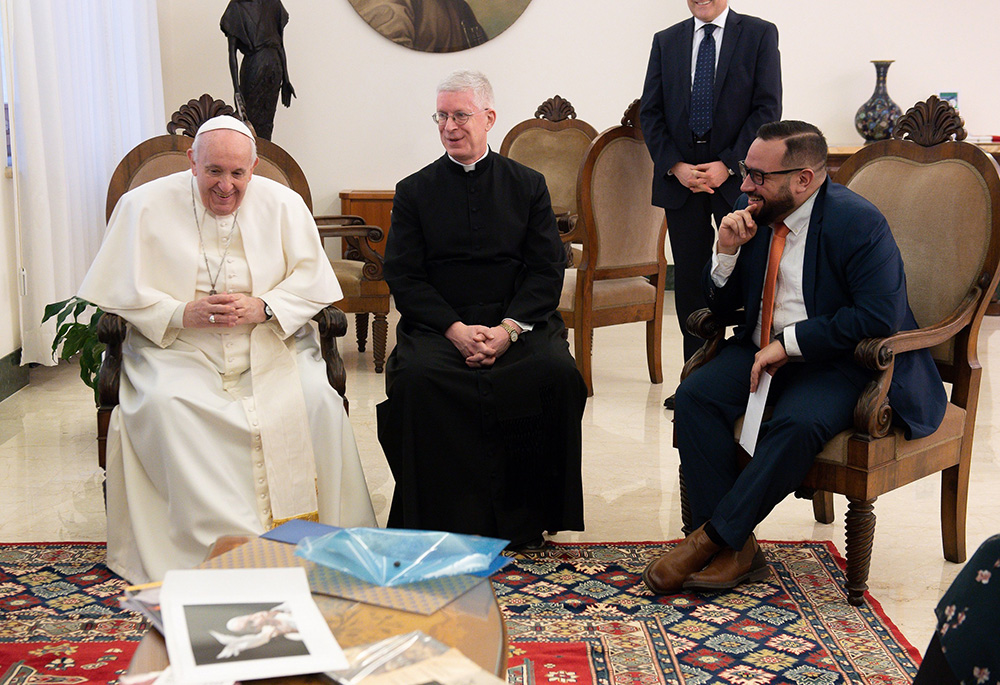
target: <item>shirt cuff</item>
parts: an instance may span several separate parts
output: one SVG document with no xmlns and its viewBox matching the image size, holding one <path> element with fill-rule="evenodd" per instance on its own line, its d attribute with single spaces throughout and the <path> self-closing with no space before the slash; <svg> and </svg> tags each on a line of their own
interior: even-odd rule
<svg viewBox="0 0 1000 685">
<path fill-rule="evenodd" d="M 721 254 L 713 250 L 711 266 L 711 278 L 716 287 L 722 288 L 726 283 L 734 270 L 739 254 L 739 247 L 735 255 Z"/>
<path fill-rule="evenodd" d="M 801 357 L 801 351 L 798 345 L 795 334 L 795 324 L 788 325 L 782 331 L 785 352 L 790 357 Z"/>
<path fill-rule="evenodd" d="M 502 321 L 508 321 L 516 325 L 520 328 L 522 332 L 527 332 L 533 330 L 533 324 L 526 324 L 509 317 L 505 317 Z"/>
</svg>

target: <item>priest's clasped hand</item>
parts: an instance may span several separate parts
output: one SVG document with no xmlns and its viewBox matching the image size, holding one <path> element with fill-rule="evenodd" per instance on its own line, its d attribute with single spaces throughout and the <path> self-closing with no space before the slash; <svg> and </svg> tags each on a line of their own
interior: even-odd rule
<svg viewBox="0 0 1000 685">
<path fill-rule="evenodd" d="M 184 328 L 219 327 L 231 327 L 239 325 L 261 323 L 266 320 L 263 300 L 243 293 L 223 293 L 188 302 L 185 308 L 183 322 Z"/>
<path fill-rule="evenodd" d="M 492 366 L 496 360 L 508 349 L 511 344 L 509 334 L 501 326 L 489 327 L 481 325 L 467 325 L 461 322 L 454 322 L 444 334 L 455 346 L 464 357 L 466 365 L 471 368 L 483 368 Z"/>
</svg>

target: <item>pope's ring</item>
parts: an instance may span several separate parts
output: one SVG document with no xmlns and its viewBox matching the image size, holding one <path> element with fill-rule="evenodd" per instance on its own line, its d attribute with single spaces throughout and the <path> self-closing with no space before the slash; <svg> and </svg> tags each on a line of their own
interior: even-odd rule
<svg viewBox="0 0 1000 685">
<path fill-rule="evenodd" d="M 214 324 L 216 320 L 215 319 L 215 315 L 213 314 L 212 313 L 209 317 L 209 322 L 212 324 Z"/>
</svg>

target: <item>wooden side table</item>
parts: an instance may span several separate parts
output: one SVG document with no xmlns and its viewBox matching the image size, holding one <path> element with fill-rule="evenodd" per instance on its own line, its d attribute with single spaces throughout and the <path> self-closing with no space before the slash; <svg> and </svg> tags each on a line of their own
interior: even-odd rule
<svg viewBox="0 0 1000 685">
<path fill-rule="evenodd" d="M 383 240 L 373 244 L 374 249 L 384 257 L 385 242 L 387 238 L 391 223 L 391 213 L 394 195 L 394 190 L 343 190 L 339 195 L 341 202 L 341 214 L 361 216 L 367 225 L 373 225 L 382 228 L 384 233 Z"/>
</svg>

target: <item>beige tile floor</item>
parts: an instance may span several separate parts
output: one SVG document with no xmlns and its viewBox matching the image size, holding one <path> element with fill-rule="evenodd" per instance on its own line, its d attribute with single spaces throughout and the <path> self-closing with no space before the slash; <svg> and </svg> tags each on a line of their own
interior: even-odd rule
<svg viewBox="0 0 1000 685">
<path fill-rule="evenodd" d="M 662 408 L 663 397 L 672 389 L 680 369 L 679 338 L 669 303 L 664 326 L 664 385 L 649 384 L 645 362 L 643 324 L 633 324 L 597 330 L 594 347 L 594 379 L 596 394 L 588 403 L 583 422 L 586 532 L 558 535 L 560 541 L 664 540 L 678 538 L 681 532 L 677 480 L 678 456 L 671 444 L 671 414 Z M 0 403 L 0 542 L 104 540 L 106 523 L 101 496 L 102 475 L 96 467 L 95 417 L 90 392 L 79 380 L 75 366 L 32 369 L 30 386 Z M 883 496 L 876 504 L 878 519 L 870 582 L 872 594 L 913 644 L 922 651 L 934 627 L 933 607 L 960 568 L 942 559 L 938 513 L 939 479 L 932 477 Z M 989 535 L 1000 532 L 1000 459 L 996 446 L 1000 432 L 1000 407 L 994 401 L 993 388 L 1000 383 L 1000 319 L 987 319 L 982 329 L 980 347 L 984 373 L 972 471 L 967 540 L 969 554 Z M 353 346 L 344 345 L 352 418 L 376 511 L 384 524 L 393 483 L 376 438 L 374 405 L 384 398 L 383 376 L 373 373 L 370 352 L 360 355 Z M 807 501 L 788 499 L 757 529 L 759 538 L 774 540 L 833 540 L 842 553 L 844 498 L 835 498 L 837 521 L 829 525 L 815 524 Z"/>
</svg>

